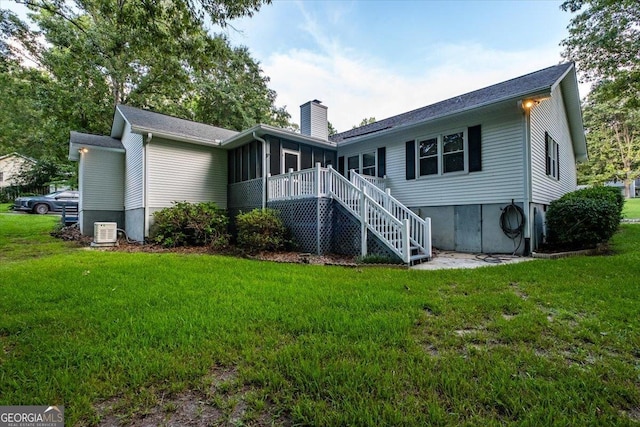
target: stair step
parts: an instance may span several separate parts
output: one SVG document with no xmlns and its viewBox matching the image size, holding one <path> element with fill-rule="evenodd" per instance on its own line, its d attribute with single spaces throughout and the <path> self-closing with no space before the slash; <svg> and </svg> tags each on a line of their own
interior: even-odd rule
<svg viewBox="0 0 640 427">
<path fill-rule="evenodd" d="M 413 265 L 416 263 L 421 262 L 425 260 L 430 260 L 430 256 L 426 254 L 422 253 L 417 255 L 412 255 L 410 258 L 410 264 Z"/>
</svg>

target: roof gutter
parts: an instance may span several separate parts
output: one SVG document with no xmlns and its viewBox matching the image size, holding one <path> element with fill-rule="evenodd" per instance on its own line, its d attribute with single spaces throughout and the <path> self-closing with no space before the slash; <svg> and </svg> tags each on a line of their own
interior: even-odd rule
<svg viewBox="0 0 640 427">
<path fill-rule="evenodd" d="M 215 139 L 214 140 L 195 137 L 190 137 L 178 134 L 167 132 L 158 131 L 154 129 L 136 126 L 131 126 L 131 132 L 137 134 L 146 135 L 153 134 L 154 137 L 164 138 L 176 141 L 195 144 L 200 145 L 208 146 L 212 146 L 216 147 L 221 145 L 219 140 Z"/>
<path fill-rule="evenodd" d="M 75 142 L 70 142 L 69 154 L 68 159 L 72 161 L 79 161 L 79 156 L 71 155 L 75 152 L 79 152 L 84 149 L 98 150 L 110 152 L 122 153 L 126 152 L 124 148 L 103 147 L 101 146 L 81 143 Z"/>
<path fill-rule="evenodd" d="M 311 145 L 325 148 L 329 147 L 334 149 L 337 148 L 337 144 L 331 141 L 327 141 L 320 139 L 303 135 L 272 126 L 261 124 L 259 124 L 236 135 L 222 142 L 220 146 L 224 147 L 246 139 L 250 140 L 251 138 L 255 139 L 255 135 L 260 135 L 269 134 L 302 142 Z"/>
<path fill-rule="evenodd" d="M 524 98 L 533 98 L 548 97 L 552 95 L 548 88 L 544 88 L 538 90 L 521 94 L 507 98 L 475 105 L 472 107 L 462 109 L 450 114 L 441 114 L 423 121 L 402 125 L 356 137 L 350 138 L 337 142 L 337 146 L 344 146 L 359 142 L 363 140 L 369 139 L 375 136 L 385 135 L 392 135 L 395 133 L 415 128 L 431 122 L 446 118 L 453 118 L 471 112 L 471 111 L 502 103 L 506 103 L 520 100 Z"/>
</svg>

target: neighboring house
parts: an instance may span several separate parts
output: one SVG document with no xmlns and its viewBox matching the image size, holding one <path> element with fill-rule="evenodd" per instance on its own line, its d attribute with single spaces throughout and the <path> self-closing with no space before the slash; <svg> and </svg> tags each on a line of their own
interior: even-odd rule
<svg viewBox="0 0 640 427">
<path fill-rule="evenodd" d="M 638 197 L 638 192 L 640 189 L 640 179 L 636 179 L 631 181 L 629 187 L 629 198 L 633 198 Z M 624 196 L 625 194 L 625 186 L 623 181 L 610 181 L 604 184 L 606 186 L 615 187 L 619 189 Z"/>
<path fill-rule="evenodd" d="M 153 212 L 178 200 L 197 201 L 211 200 L 233 213 L 266 206 L 278 209 L 303 250 L 313 252 L 374 253 L 400 257 L 406 263 L 431 256 L 431 244 L 442 249 L 470 252 L 529 253 L 543 241 L 544 215 L 549 202 L 576 188 L 576 162 L 585 160 L 587 155 L 576 75 L 573 63 L 558 65 L 332 136 L 327 135 L 327 108 L 315 99 L 301 106 L 301 134 L 266 125 L 257 125 L 239 133 L 124 106 L 117 106 L 110 138 L 72 133 L 69 158 L 80 161 L 81 225 L 84 234 L 91 234 L 93 221 L 117 220 L 131 238 L 142 240 L 149 235 Z"/>
<path fill-rule="evenodd" d="M 0 157 L 0 188 L 18 185 L 17 178 L 20 172 L 25 168 L 29 168 L 36 164 L 36 160 L 26 157 L 15 152 Z"/>
</svg>

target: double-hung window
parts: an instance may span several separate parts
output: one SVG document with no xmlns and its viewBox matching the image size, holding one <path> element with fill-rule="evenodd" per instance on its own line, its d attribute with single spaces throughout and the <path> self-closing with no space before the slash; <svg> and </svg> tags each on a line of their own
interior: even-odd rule
<svg viewBox="0 0 640 427">
<path fill-rule="evenodd" d="M 417 144 L 418 154 L 418 170 L 419 176 L 439 175 L 454 172 L 467 171 L 465 151 L 466 144 L 464 131 L 455 131 L 419 139 Z"/>
<path fill-rule="evenodd" d="M 376 176 L 376 152 L 370 152 L 368 153 L 362 153 L 362 165 L 361 174 L 369 176 Z"/>
<path fill-rule="evenodd" d="M 347 158 L 347 170 L 354 170 L 358 173 L 369 176 L 376 176 L 376 152 L 375 151 L 354 155 Z"/>
<path fill-rule="evenodd" d="M 419 141 L 419 176 L 432 175 L 437 175 L 439 170 L 438 164 L 439 162 L 438 150 L 439 146 L 439 137 L 435 137 L 424 139 Z"/>
</svg>

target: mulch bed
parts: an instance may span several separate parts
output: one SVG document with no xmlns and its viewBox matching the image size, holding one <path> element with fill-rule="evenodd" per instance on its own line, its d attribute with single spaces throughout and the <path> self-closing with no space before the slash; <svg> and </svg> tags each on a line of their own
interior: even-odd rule
<svg viewBox="0 0 640 427">
<path fill-rule="evenodd" d="M 248 258 L 256 260 L 277 262 L 284 263 L 295 263 L 319 265 L 328 265 L 357 266 L 356 257 L 332 254 L 322 255 L 285 251 L 279 252 L 262 252 L 255 254 L 247 254 L 234 247 L 231 247 L 225 250 L 218 250 L 208 247 L 179 247 L 169 248 L 152 243 L 142 244 L 135 242 L 129 242 L 125 239 L 119 239 L 117 246 L 100 248 L 101 250 L 133 253 L 135 252 L 162 253 L 226 255 Z M 64 227 L 51 233 L 52 236 L 67 241 L 74 241 L 84 246 L 89 246 L 93 239 L 92 237 L 82 235 L 77 224 L 72 226 Z"/>
</svg>

